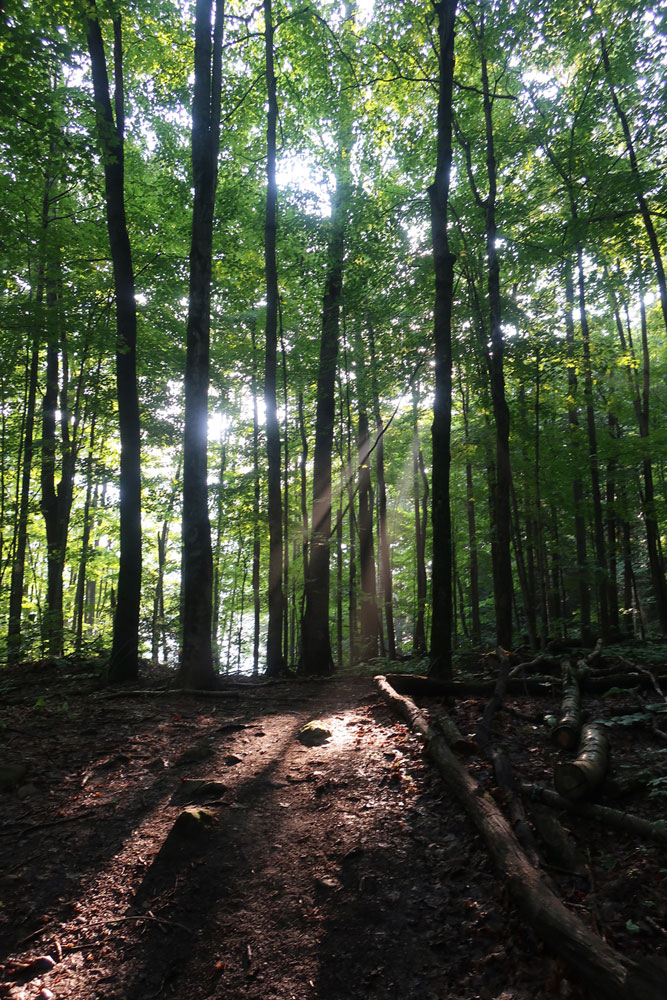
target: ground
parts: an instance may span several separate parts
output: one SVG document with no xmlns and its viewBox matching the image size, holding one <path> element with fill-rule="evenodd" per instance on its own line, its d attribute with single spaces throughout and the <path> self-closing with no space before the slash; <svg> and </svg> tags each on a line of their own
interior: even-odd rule
<svg viewBox="0 0 667 1000">
<path fill-rule="evenodd" d="M 117 1000 L 228 998 L 427 1000 L 594 1000 L 521 921 L 460 804 L 450 798 L 417 741 L 381 700 L 370 676 L 232 686 L 211 698 L 160 691 L 166 677 L 148 669 L 136 689 L 106 688 L 93 666 L 63 662 L 15 667 L 0 673 L 0 763 L 25 766 L 27 772 L 0 794 L 0 997 Z M 586 877 L 544 865 L 567 904 L 616 949 L 635 956 L 667 953 L 667 875 L 663 847 L 575 819 L 568 826 L 586 861 Z M 549 782 L 554 755 L 543 720 L 558 701 L 555 690 L 551 698 L 511 697 L 496 720 L 496 736 L 509 751 L 519 778 Z M 616 753 L 639 758 L 657 744 L 655 734 L 625 726 L 619 730 Z M 475 730 L 485 700 L 471 697 L 447 706 L 465 733 Z M 314 719 L 332 732 L 322 744 L 303 745 L 297 734 Z M 483 788 L 494 790 L 490 767 L 474 752 L 467 764 Z M 667 814 L 663 797 L 636 804 L 652 820 Z M 190 828 L 181 834 L 175 820 L 187 809 Z M 594 703 L 592 713 L 610 710 Z"/>
</svg>

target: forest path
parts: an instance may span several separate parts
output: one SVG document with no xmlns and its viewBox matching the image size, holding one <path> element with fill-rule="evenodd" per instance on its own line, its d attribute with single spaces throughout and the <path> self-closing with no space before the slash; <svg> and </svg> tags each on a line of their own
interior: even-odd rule
<svg viewBox="0 0 667 1000">
<path fill-rule="evenodd" d="M 117 1000 L 223 997 L 340 1000 L 359 997 L 434 1000 L 522 1000 L 585 995 L 569 986 L 558 963 L 543 955 L 530 931 L 520 925 L 488 866 L 486 854 L 458 805 L 448 799 L 414 739 L 380 701 L 370 679 L 350 678 L 244 687 L 228 697 L 198 699 L 176 694 L 136 696 L 121 691 L 82 694 L 83 681 L 63 695 L 63 678 L 49 689 L 44 669 L 34 674 L 41 696 L 33 701 L 27 675 L 20 690 L 27 694 L 4 714 L 8 758 L 29 765 L 28 785 L 3 797 L 6 808 L 0 834 L 2 871 L 0 926 L 5 997 Z M 187 778 L 222 782 L 225 790 L 206 805 L 211 818 L 201 836 L 171 852 L 163 846 L 183 806 L 170 801 Z M 333 731 L 324 745 L 306 748 L 296 739 L 301 726 L 317 717 Z M 56 963 L 46 975 L 30 962 L 48 955 Z"/>
</svg>

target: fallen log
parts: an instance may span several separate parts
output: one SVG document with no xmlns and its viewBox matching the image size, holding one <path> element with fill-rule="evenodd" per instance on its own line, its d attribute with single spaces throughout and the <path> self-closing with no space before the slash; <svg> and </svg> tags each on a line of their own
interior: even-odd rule
<svg viewBox="0 0 667 1000">
<path fill-rule="evenodd" d="M 510 661 L 503 648 L 498 648 L 496 652 L 500 667 L 493 694 L 485 707 L 482 719 L 476 734 L 476 741 L 493 767 L 497 785 L 503 791 L 504 797 L 503 804 L 511 823 L 512 828 L 530 863 L 537 867 L 540 861 L 536 843 L 530 826 L 526 818 L 522 803 L 516 792 L 516 785 L 510 759 L 504 751 L 495 746 L 491 738 L 491 728 L 494 715 L 499 711 L 503 703 L 510 673 Z"/>
<path fill-rule="evenodd" d="M 557 762 L 554 767 L 554 786 L 559 794 L 569 799 L 577 800 L 591 796 L 603 785 L 607 771 L 609 759 L 609 746 L 607 733 L 602 725 L 591 723 L 583 728 L 577 756 L 575 760 Z"/>
<path fill-rule="evenodd" d="M 553 864 L 567 872 L 579 876 L 584 876 L 586 872 L 586 860 L 558 819 L 552 808 L 532 799 L 527 806 L 529 815 L 546 851 L 547 859 Z"/>
<path fill-rule="evenodd" d="M 446 713 L 439 713 L 434 720 L 449 747 L 457 753 L 468 754 L 477 750 L 474 740 L 467 738 L 463 735 L 454 721 Z"/>
<path fill-rule="evenodd" d="M 404 673 L 394 673 L 386 675 L 388 681 L 397 693 L 418 697 L 475 697 L 486 698 L 493 695 L 496 685 L 495 680 L 441 681 L 423 675 Z M 517 678 L 509 679 L 507 687 L 508 693 L 523 695 L 527 694 L 538 695 L 552 694 L 558 682 L 554 677 L 533 677 L 529 679 Z"/>
<path fill-rule="evenodd" d="M 441 681 L 418 674 L 402 673 L 386 674 L 389 683 L 398 693 L 416 697 L 491 697 L 495 689 L 495 680 Z M 647 689 L 652 687 L 651 679 L 641 674 L 615 674 L 607 676 L 585 676 L 579 678 L 581 692 L 594 693 L 606 693 L 610 688 L 635 689 Z M 529 678 L 510 677 L 508 681 L 507 693 L 513 695 L 552 696 L 559 686 L 559 679 L 551 676 L 534 676 Z"/>
<path fill-rule="evenodd" d="M 610 807 L 592 803 L 575 802 L 562 796 L 557 793 L 538 784 L 522 783 L 519 788 L 523 794 L 552 808 L 566 810 L 577 815 L 600 822 L 604 826 L 637 835 L 642 838 L 667 844 L 667 820 L 650 821 Z"/>
<path fill-rule="evenodd" d="M 585 926 L 579 918 L 570 912 L 545 884 L 537 870 L 527 861 L 511 828 L 490 796 L 480 795 L 475 781 L 429 724 L 412 700 L 397 693 L 383 676 L 375 678 L 381 695 L 397 714 L 406 721 L 425 743 L 427 752 L 435 761 L 448 790 L 458 798 L 484 839 L 499 874 L 503 879 L 523 916 L 552 949 L 572 967 L 600 1000 L 664 1000 L 664 985 L 667 974 L 667 962 L 659 959 L 644 959 L 642 965 L 618 953 Z"/>
<path fill-rule="evenodd" d="M 581 727 L 581 700 L 579 684 L 576 677 L 572 671 L 570 660 L 564 659 L 561 666 L 562 672 L 562 692 L 560 714 L 559 720 L 552 734 L 553 742 L 562 749 L 571 750 L 578 746 Z"/>
</svg>

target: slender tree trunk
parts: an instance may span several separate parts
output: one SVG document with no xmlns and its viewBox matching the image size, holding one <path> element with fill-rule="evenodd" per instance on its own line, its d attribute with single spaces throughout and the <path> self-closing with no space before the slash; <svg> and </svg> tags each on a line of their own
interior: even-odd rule
<svg viewBox="0 0 667 1000">
<path fill-rule="evenodd" d="M 488 292 L 490 324 L 489 336 L 490 344 L 487 355 L 496 432 L 496 444 L 492 539 L 492 558 L 497 642 L 504 649 L 512 648 L 512 614 L 511 610 L 512 576 L 510 545 L 511 528 L 510 507 L 511 474 L 509 444 L 510 416 L 505 393 L 501 298 L 497 240 L 496 201 L 497 189 L 495 145 L 492 115 L 492 101 L 486 57 L 482 50 L 481 60 L 486 142 L 486 159 L 489 190 L 485 205 L 485 219 Z"/>
<path fill-rule="evenodd" d="M 594 537 L 596 556 L 596 581 L 600 612 L 600 626 L 603 637 L 607 637 L 609 628 L 608 571 L 604 539 L 604 527 L 599 475 L 597 437 L 593 396 L 593 381 L 590 348 L 590 336 L 585 295 L 585 280 L 583 262 L 583 248 L 577 247 L 578 285 L 580 318 L 584 363 L 584 389 L 586 404 L 586 418 L 588 438 L 591 484 L 594 518 Z"/>
<path fill-rule="evenodd" d="M 80 655 L 82 647 L 84 615 L 84 606 L 87 566 L 90 556 L 91 510 L 93 491 L 93 453 L 96 441 L 97 399 L 96 397 L 92 414 L 86 462 L 86 492 L 83 515 L 83 526 L 80 557 L 75 598 L 75 608 L 73 624 L 73 630 L 75 634 L 75 652 Z M 96 386 L 98 382 L 100 366 L 98 363 Z"/>
<path fill-rule="evenodd" d="M 30 487 L 34 446 L 34 428 L 40 347 L 40 336 L 39 323 L 35 322 L 29 357 L 28 373 L 23 435 L 23 454 L 22 458 L 20 496 L 10 584 L 9 621 L 7 640 L 8 660 L 19 659 L 22 648 L 21 621 L 24 590 L 27 529 L 30 504 Z M 43 293 L 43 284 L 37 294 L 37 303 L 39 308 Z M 48 211 L 48 199 L 45 195 L 45 202 Z"/>
<path fill-rule="evenodd" d="M 367 660 L 378 655 L 378 625 L 377 588 L 373 531 L 373 514 L 374 504 L 370 473 L 368 417 L 365 411 L 360 408 L 357 443 L 358 447 L 358 512 L 359 546 L 361 566 L 360 648 L 359 650 L 362 660 Z"/>
<path fill-rule="evenodd" d="M 386 653 L 392 661 L 397 657 L 394 619 L 393 598 L 393 585 L 387 513 L 387 498 L 384 457 L 384 431 L 380 408 L 380 400 L 376 374 L 377 364 L 373 325 L 368 323 L 371 355 L 372 389 L 372 400 L 376 434 L 375 463 L 378 509 L 378 529 L 381 591 L 386 631 Z M 382 638 L 382 620 L 379 621 L 381 640 Z"/>
<path fill-rule="evenodd" d="M 634 142 L 627 117 L 617 95 L 613 80 L 610 62 L 604 33 L 600 33 L 600 41 L 604 68 L 614 108 L 623 133 L 629 160 L 635 195 L 640 211 L 653 257 L 664 323 L 667 330 L 667 280 L 658 238 L 644 190 L 645 186 L 637 158 Z"/>
<path fill-rule="evenodd" d="M 472 619 L 470 636 L 473 646 L 478 647 L 481 643 L 481 624 L 479 602 L 479 567 L 476 522 L 475 500 L 472 467 L 472 463 L 468 457 L 466 463 L 466 505 L 468 532 L 469 564 L 470 583 L 469 588 L 469 601 Z M 465 454 L 469 453 L 470 434 L 469 429 L 469 401 L 468 390 L 464 391 L 461 385 L 462 409 L 464 424 L 465 439 L 467 447 Z"/>
<path fill-rule="evenodd" d="M 277 416 L 276 386 L 277 376 L 278 283 L 276 254 L 277 200 L 276 161 L 276 128 L 278 111 L 274 65 L 272 9 L 270 0 L 264 0 L 266 82 L 268 95 L 265 236 L 266 316 L 266 348 L 264 393 L 268 468 L 267 475 L 269 543 L 267 662 L 266 672 L 268 676 L 278 676 L 284 669 L 282 638 L 284 596 L 282 586 L 283 558 L 280 433 Z"/>
<path fill-rule="evenodd" d="M 208 511 L 207 442 L 213 220 L 217 180 L 220 124 L 221 60 L 224 14 L 224 0 L 215 0 L 215 22 L 211 31 L 211 17 L 214 0 L 196 0 L 195 25 L 194 90 L 192 112 L 192 158 L 194 189 L 185 380 L 185 413 L 183 469 L 182 644 L 179 683 L 186 688 L 211 688 L 216 684 L 211 644 L 212 600 L 212 556 L 210 524 Z"/>
<path fill-rule="evenodd" d="M 219 667 L 219 638 L 218 634 L 221 592 L 221 564 L 225 523 L 225 502 L 224 493 L 227 450 L 224 430 L 220 442 L 220 457 L 218 475 L 218 486 L 216 502 L 217 507 L 216 526 L 216 542 L 213 557 L 213 584 L 211 629 L 214 664 L 217 671 Z"/>
<path fill-rule="evenodd" d="M 664 563 L 660 549 L 660 535 L 655 506 L 655 493 L 653 475 L 653 461 L 649 444 L 650 430 L 650 357 L 648 343 L 648 331 L 643 287 L 640 280 L 639 295 L 642 353 L 642 365 L 637 365 L 628 310 L 626 303 L 627 334 L 626 338 L 615 295 L 611 288 L 612 303 L 622 351 L 630 356 L 631 365 L 627 367 L 628 384 L 637 420 L 640 437 L 644 442 L 644 453 L 642 463 L 644 486 L 642 499 L 651 584 L 662 634 L 667 636 L 667 586 Z M 620 434 L 620 426 L 616 421 L 614 434 Z"/>
<path fill-rule="evenodd" d="M 415 526 L 416 593 L 416 610 L 413 634 L 413 656 L 422 658 L 426 652 L 425 611 L 427 592 L 427 582 L 425 558 L 425 543 L 426 519 L 422 520 L 421 493 L 421 477 L 420 460 L 421 454 L 418 421 L 418 391 L 413 388 L 413 439 L 412 443 L 414 520 Z"/>
<path fill-rule="evenodd" d="M 258 405 L 254 358 L 255 358 L 255 331 L 253 326 L 252 333 L 253 363 L 252 385 L 253 405 L 253 551 L 252 574 L 253 604 L 253 676 L 257 676 L 259 672 L 260 612 L 260 557 L 261 553 L 260 534 L 260 482 L 259 459 L 259 428 Z"/>
<path fill-rule="evenodd" d="M 336 611 L 337 633 L 337 661 L 340 667 L 343 663 L 343 643 L 344 635 L 343 612 L 343 558 L 343 521 L 342 492 L 341 492 L 336 523 L 336 567 L 337 571 L 336 582 Z"/>
<path fill-rule="evenodd" d="M 667 635 L 667 584 L 663 554 L 660 545 L 660 534 L 656 511 L 652 461 L 649 444 L 650 428 L 650 360 L 648 342 L 648 329 L 642 289 L 640 287 L 640 310 L 642 353 L 642 381 L 641 400 L 638 410 L 640 436 L 645 442 L 645 449 L 642 463 L 644 483 L 644 515 L 651 582 L 660 628 L 663 635 Z"/>
<path fill-rule="evenodd" d="M 337 143 L 336 188 L 333 200 L 327 252 L 327 259 L 317 391 L 317 401 L 313 466 L 313 497 L 309 567 L 305 585 L 306 599 L 302 634 L 301 669 L 307 676 L 332 673 L 333 667 L 329 625 L 332 448 L 335 418 L 335 389 L 343 283 L 345 230 L 351 191 L 351 180 L 349 159 L 353 136 L 351 114 L 346 100 L 341 100 Z"/>
<path fill-rule="evenodd" d="M 511 488 L 512 511 L 513 513 L 512 522 L 515 559 L 526 619 L 529 645 L 534 649 L 537 647 L 535 605 L 535 594 L 530 585 L 529 575 L 527 571 L 516 492 L 513 482 Z"/>
<path fill-rule="evenodd" d="M 285 347 L 282 317 L 282 311 L 279 299 L 279 330 L 281 350 L 283 390 L 284 422 L 284 436 L 283 521 L 282 525 L 283 535 L 283 663 L 285 670 L 288 670 L 290 637 L 289 618 L 290 567 L 289 538 L 290 510 L 289 490 L 290 478 L 289 462 L 290 458 L 289 443 L 288 377 L 287 370 L 287 353 Z"/>
<path fill-rule="evenodd" d="M 568 358 L 567 372 L 568 376 L 569 402 L 568 416 L 570 431 L 570 443 L 573 455 L 572 465 L 574 472 L 572 484 L 575 514 L 574 520 L 577 560 L 576 574 L 579 586 L 579 605 L 581 628 L 581 638 L 584 645 L 590 641 L 591 632 L 590 592 L 587 568 L 586 526 L 583 509 L 584 494 L 579 472 L 580 427 L 576 401 L 578 392 L 577 361 L 575 354 L 574 307 L 574 287 L 570 257 L 565 260 L 565 288 L 566 306 L 565 317 Z"/>
<path fill-rule="evenodd" d="M 544 537 L 544 531 L 542 511 L 542 498 L 540 473 L 541 461 L 540 407 L 541 403 L 540 395 L 541 385 L 541 359 L 538 347 L 536 359 L 534 416 L 535 420 L 534 457 L 535 517 L 535 538 L 541 614 L 540 648 L 545 649 L 549 628 L 548 581 L 548 562 Z"/>
<path fill-rule="evenodd" d="M 63 656 L 64 647 L 63 579 L 70 517 L 73 495 L 76 454 L 75 442 L 71 440 L 68 405 L 69 381 L 65 336 L 62 330 L 61 302 L 58 289 L 59 277 L 47 270 L 46 299 L 47 329 L 46 374 L 42 410 L 41 507 L 45 522 L 47 542 L 47 586 L 45 624 L 45 645 L 52 656 Z M 60 482 L 56 485 L 56 458 L 60 451 Z M 60 410 L 60 442 L 57 435 L 57 414 Z M 59 269 L 59 262 L 51 260 L 50 266 Z"/>
<path fill-rule="evenodd" d="M 309 550 L 309 523 L 307 493 L 307 475 L 308 447 L 303 408 L 303 393 L 299 392 L 298 409 L 299 427 L 301 439 L 301 451 L 299 464 L 300 474 L 300 491 L 302 534 L 302 557 L 304 586 L 302 590 L 302 604 L 300 612 L 301 629 L 302 625 L 305 605 L 305 582 L 308 576 Z"/>
<path fill-rule="evenodd" d="M 450 250 L 447 224 L 452 156 L 452 112 L 456 0 L 444 0 L 437 6 L 439 50 L 439 91 L 437 121 L 437 153 L 435 178 L 429 190 L 435 281 L 434 326 L 435 383 L 432 432 L 433 459 L 432 474 L 432 522 L 433 530 L 431 668 L 432 673 L 447 678 L 452 676 L 452 541 L 450 499 L 452 363 L 451 324 L 455 259 Z"/>
<path fill-rule="evenodd" d="M 360 657 L 360 628 L 357 599 L 358 595 L 357 579 L 358 575 L 357 564 L 357 524 L 355 512 L 355 493 L 352 474 L 353 465 L 352 454 L 352 415 L 350 393 L 350 381 L 346 340 L 343 341 L 344 357 L 345 389 L 344 397 L 345 411 L 341 418 L 345 425 L 344 439 L 346 446 L 346 458 L 345 471 L 345 478 L 347 489 L 349 517 L 348 521 L 349 535 L 348 608 L 350 664 L 358 664 Z"/>
<path fill-rule="evenodd" d="M 102 149 L 104 162 L 106 214 L 114 276 L 117 333 L 116 344 L 116 373 L 119 427 L 121 443 L 120 474 L 120 559 L 109 678 L 115 681 L 134 680 L 138 673 L 138 655 L 142 560 L 141 555 L 141 496 L 140 427 L 136 363 L 137 323 L 133 263 L 125 213 L 124 190 L 124 105 L 121 18 L 114 19 L 115 121 L 111 103 L 106 62 L 98 13 L 94 0 L 89 0 L 89 18 L 87 24 L 87 39 L 90 56 L 98 124 L 98 140 Z"/>
</svg>

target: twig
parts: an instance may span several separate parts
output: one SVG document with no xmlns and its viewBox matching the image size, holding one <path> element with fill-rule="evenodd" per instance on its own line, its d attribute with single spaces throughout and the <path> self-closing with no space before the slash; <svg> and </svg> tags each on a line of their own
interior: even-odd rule
<svg viewBox="0 0 667 1000">
<path fill-rule="evenodd" d="M 13 827 L 6 829 L 0 830 L 0 836 L 10 835 L 18 833 L 22 835 L 38 830 L 77 821 L 86 817 L 98 811 L 99 807 L 91 807 L 77 814 L 48 821 L 21 828 Z"/>
<path fill-rule="evenodd" d="M 194 931 L 182 923 L 175 921 L 170 921 L 155 915 L 149 911 L 143 914 L 131 915 L 126 915 L 116 918 L 111 918 L 99 921 L 94 921 L 86 924 L 86 928 L 111 925 L 135 921 L 150 920 L 164 926 L 177 928 L 186 932 L 192 935 Z"/>
</svg>

